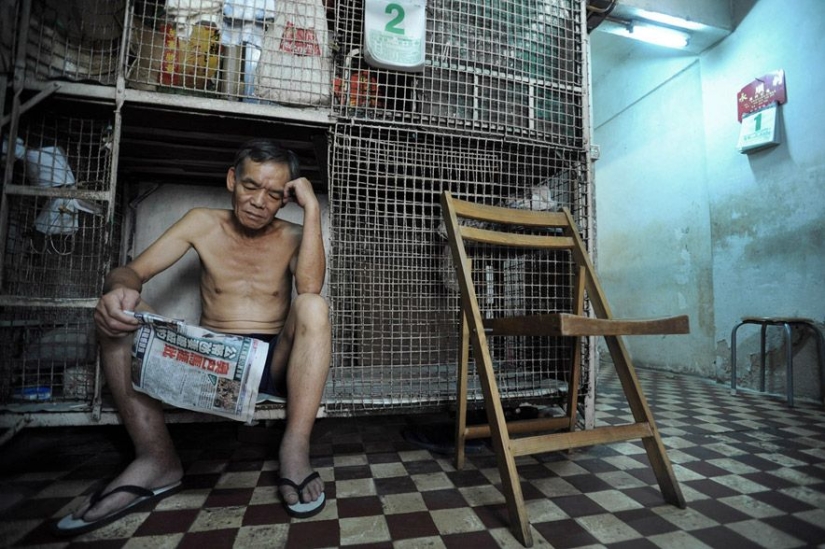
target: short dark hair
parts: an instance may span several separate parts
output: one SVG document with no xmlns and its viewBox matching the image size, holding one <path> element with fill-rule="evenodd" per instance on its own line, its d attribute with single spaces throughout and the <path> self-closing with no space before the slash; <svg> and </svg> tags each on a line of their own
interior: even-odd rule
<svg viewBox="0 0 825 549">
<path fill-rule="evenodd" d="M 238 150 L 235 156 L 234 165 L 235 170 L 238 174 L 242 173 L 242 168 L 244 161 L 248 159 L 254 162 L 259 163 L 271 162 L 288 164 L 290 179 L 297 179 L 300 175 L 300 164 L 298 159 L 294 152 L 284 148 L 272 141 L 267 139 L 252 139 L 243 144 Z"/>
</svg>

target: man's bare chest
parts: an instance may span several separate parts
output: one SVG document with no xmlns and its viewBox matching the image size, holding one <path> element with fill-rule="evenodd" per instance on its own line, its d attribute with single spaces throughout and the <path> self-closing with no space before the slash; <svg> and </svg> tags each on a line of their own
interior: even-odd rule
<svg viewBox="0 0 825 549">
<path fill-rule="evenodd" d="M 294 250 L 288 246 L 273 239 L 252 244 L 225 239 L 221 242 L 217 240 L 195 247 L 199 256 L 203 273 L 216 284 L 224 286 L 256 286 L 260 288 L 278 288 L 290 279 L 289 264 Z"/>
</svg>

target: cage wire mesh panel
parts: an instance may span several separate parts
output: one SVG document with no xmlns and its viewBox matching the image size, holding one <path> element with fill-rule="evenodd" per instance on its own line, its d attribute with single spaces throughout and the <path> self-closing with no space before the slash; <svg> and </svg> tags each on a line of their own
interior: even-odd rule
<svg viewBox="0 0 825 549">
<path fill-rule="evenodd" d="M 329 107 L 332 91 L 332 42 L 327 8 L 323 0 L 135 0 L 130 24 L 128 42 L 127 85 L 134 88 L 255 102 L 272 102 L 289 105 Z"/>
<path fill-rule="evenodd" d="M 333 368 L 327 394 L 328 412 L 434 407 L 454 400 L 459 339 L 458 288 L 450 257 L 439 201 L 441 190 L 449 190 L 457 196 L 485 203 L 532 209 L 571 208 L 576 217 L 586 216 L 587 173 L 584 155 L 579 151 L 554 148 L 534 143 L 507 143 L 501 140 L 413 131 L 399 128 L 341 124 L 333 129 L 330 166 L 331 244 L 329 285 L 333 316 Z M 503 254 L 501 250 L 479 248 L 474 268 L 485 291 L 482 306 L 491 314 L 515 314 L 540 310 L 570 310 L 570 260 L 557 254 Z M 569 346 L 557 340 L 533 338 L 496 338 L 494 356 L 500 370 L 502 391 L 505 398 L 555 393 L 563 386 Z M 471 389 L 474 400 L 480 398 L 479 386 Z"/>
<path fill-rule="evenodd" d="M 73 402 L 73 406 L 90 407 L 94 396 L 96 351 L 92 310 L 70 302 L 69 298 L 96 298 L 101 294 L 103 275 L 110 269 L 114 252 L 112 243 L 118 239 L 120 210 L 116 209 L 114 223 L 107 221 L 107 202 L 102 198 L 112 189 L 112 114 L 89 116 L 66 116 L 67 108 L 28 113 L 22 118 L 16 142 L 6 160 L 14 162 L 11 184 L 14 189 L 5 191 L 9 217 L 3 230 L 4 240 L 2 296 L 5 304 L 0 307 L 0 392 L 0 404 L 19 411 L 20 404 Z M 51 305 L 26 303 L 28 299 L 52 299 Z"/>
<path fill-rule="evenodd" d="M 426 67 L 422 74 L 404 73 L 371 67 L 363 60 L 363 1 L 344 0 L 337 3 L 336 30 L 339 46 L 335 85 L 335 108 L 345 117 L 371 119 L 532 137 L 565 146 L 582 146 L 585 71 L 583 65 L 585 29 L 582 24 L 583 1 L 574 0 L 427 0 Z"/>
<path fill-rule="evenodd" d="M 48 402 L 52 403 L 83 401 L 90 407 L 94 389 L 96 350 L 95 329 L 91 313 L 88 309 L 66 308 L 15 308 L 5 307 L 0 310 L 0 350 L 4 359 L 0 362 L 0 406 Z"/>
<path fill-rule="evenodd" d="M 112 125 L 110 119 L 74 118 L 50 112 L 23 117 L 16 145 L 13 183 L 31 188 L 31 194 L 7 194 L 9 215 L 5 233 L 5 249 L 3 267 L 3 295 L 49 298 L 86 298 L 100 295 L 103 277 L 110 266 L 111 244 L 108 233 L 111 227 L 106 218 L 106 205 L 103 201 L 79 198 L 83 191 L 108 191 L 111 186 Z"/>
<path fill-rule="evenodd" d="M 126 0 L 32 0 L 26 49 L 27 74 L 38 79 L 62 79 L 93 82 L 106 85 L 115 85 L 122 38 Z"/>
</svg>

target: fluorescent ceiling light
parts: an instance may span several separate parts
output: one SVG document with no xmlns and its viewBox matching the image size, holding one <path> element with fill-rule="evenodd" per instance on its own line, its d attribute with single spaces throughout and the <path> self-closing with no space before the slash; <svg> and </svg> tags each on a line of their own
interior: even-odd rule
<svg viewBox="0 0 825 549">
<path fill-rule="evenodd" d="M 689 35 L 683 32 L 673 29 L 652 25 L 631 22 L 628 26 L 617 25 L 605 30 L 611 33 L 666 47 L 679 49 L 684 48 L 688 45 L 689 39 Z"/>
<path fill-rule="evenodd" d="M 705 28 L 703 24 L 692 21 L 682 18 L 661 13 L 639 9 L 634 12 L 637 16 L 647 20 L 665 24 L 669 26 L 687 29 L 696 31 Z"/>
</svg>

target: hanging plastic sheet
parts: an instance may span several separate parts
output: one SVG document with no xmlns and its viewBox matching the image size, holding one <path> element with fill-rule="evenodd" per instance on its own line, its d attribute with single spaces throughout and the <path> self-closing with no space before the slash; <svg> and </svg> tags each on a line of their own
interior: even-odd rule
<svg viewBox="0 0 825 549">
<path fill-rule="evenodd" d="M 331 56 L 325 6 L 318 0 L 279 0 L 277 16 L 265 34 L 263 51 L 257 65 L 255 95 L 260 98 L 284 103 L 304 105 L 321 105 L 330 102 L 332 83 Z"/>
</svg>

